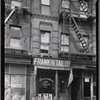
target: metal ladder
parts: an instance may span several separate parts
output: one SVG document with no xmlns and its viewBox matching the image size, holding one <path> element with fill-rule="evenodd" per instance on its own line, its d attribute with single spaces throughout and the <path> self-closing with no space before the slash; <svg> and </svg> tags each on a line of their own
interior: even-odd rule
<svg viewBox="0 0 100 100">
<path fill-rule="evenodd" d="M 86 53 L 89 53 L 90 52 L 88 47 L 85 41 L 83 36 L 82 35 L 76 22 L 74 18 L 72 17 L 74 16 L 70 16 L 71 18 L 71 23 L 72 27 L 74 30 L 77 36 L 83 47 Z"/>
</svg>

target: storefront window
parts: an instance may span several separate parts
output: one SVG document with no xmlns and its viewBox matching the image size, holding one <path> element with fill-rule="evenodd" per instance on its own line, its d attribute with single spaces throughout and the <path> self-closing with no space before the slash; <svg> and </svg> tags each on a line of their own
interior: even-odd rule
<svg viewBox="0 0 100 100">
<path fill-rule="evenodd" d="M 9 100 L 7 99 L 12 100 L 26 100 L 25 97 L 26 99 L 25 93 L 25 89 L 26 83 L 25 85 L 26 81 L 25 83 L 26 80 L 25 75 L 5 75 L 5 100 Z"/>
</svg>

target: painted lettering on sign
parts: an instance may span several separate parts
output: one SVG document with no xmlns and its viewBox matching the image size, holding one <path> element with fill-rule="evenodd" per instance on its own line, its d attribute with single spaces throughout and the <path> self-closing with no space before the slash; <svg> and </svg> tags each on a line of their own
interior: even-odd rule
<svg viewBox="0 0 100 100">
<path fill-rule="evenodd" d="M 63 67 L 70 67 L 70 61 L 66 60 L 65 61 L 63 60 L 50 59 L 38 58 L 34 58 L 34 65 L 38 65 L 39 67 L 39 65 L 44 66 L 42 65 L 46 66 L 50 66 Z"/>
</svg>

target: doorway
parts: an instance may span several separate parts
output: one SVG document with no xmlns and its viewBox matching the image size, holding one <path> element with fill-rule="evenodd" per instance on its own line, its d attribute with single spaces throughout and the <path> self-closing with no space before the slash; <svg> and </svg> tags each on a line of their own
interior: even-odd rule
<svg viewBox="0 0 100 100">
<path fill-rule="evenodd" d="M 51 70 L 43 69 L 38 69 L 37 73 L 38 71 L 37 78 L 37 92 L 38 100 L 53 100 L 55 93 L 55 71 Z"/>
<path fill-rule="evenodd" d="M 80 100 L 80 93 L 81 95 L 80 90 L 80 82 L 81 84 L 80 79 L 81 78 L 75 77 L 74 78 L 71 85 L 71 100 Z"/>
</svg>

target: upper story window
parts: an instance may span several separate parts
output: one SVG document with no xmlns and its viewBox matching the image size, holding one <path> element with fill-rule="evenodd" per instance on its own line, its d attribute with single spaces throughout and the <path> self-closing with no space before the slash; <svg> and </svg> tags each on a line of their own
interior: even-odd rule
<svg viewBox="0 0 100 100">
<path fill-rule="evenodd" d="M 69 9 L 69 1 L 67 0 L 63 0 L 62 3 L 62 8 L 67 9 Z"/>
<path fill-rule="evenodd" d="M 61 52 L 69 52 L 69 35 L 67 34 L 61 34 Z"/>
<path fill-rule="evenodd" d="M 20 42 L 21 34 L 21 27 L 11 26 L 10 29 L 10 47 L 16 49 L 21 49 L 21 40 Z"/>
<path fill-rule="evenodd" d="M 50 0 L 41 0 L 41 14 L 46 15 L 50 15 Z"/>
<path fill-rule="evenodd" d="M 79 15 L 81 16 L 79 17 L 87 18 L 87 15 L 84 15 L 88 13 L 88 1 L 86 0 L 83 1 L 85 2 L 81 2 L 80 7 L 80 9 L 81 13 L 84 13 Z"/>
<path fill-rule="evenodd" d="M 50 42 L 50 32 L 45 31 L 41 31 L 41 42 L 40 53 L 45 54 L 49 54 L 49 50 Z"/>
</svg>

